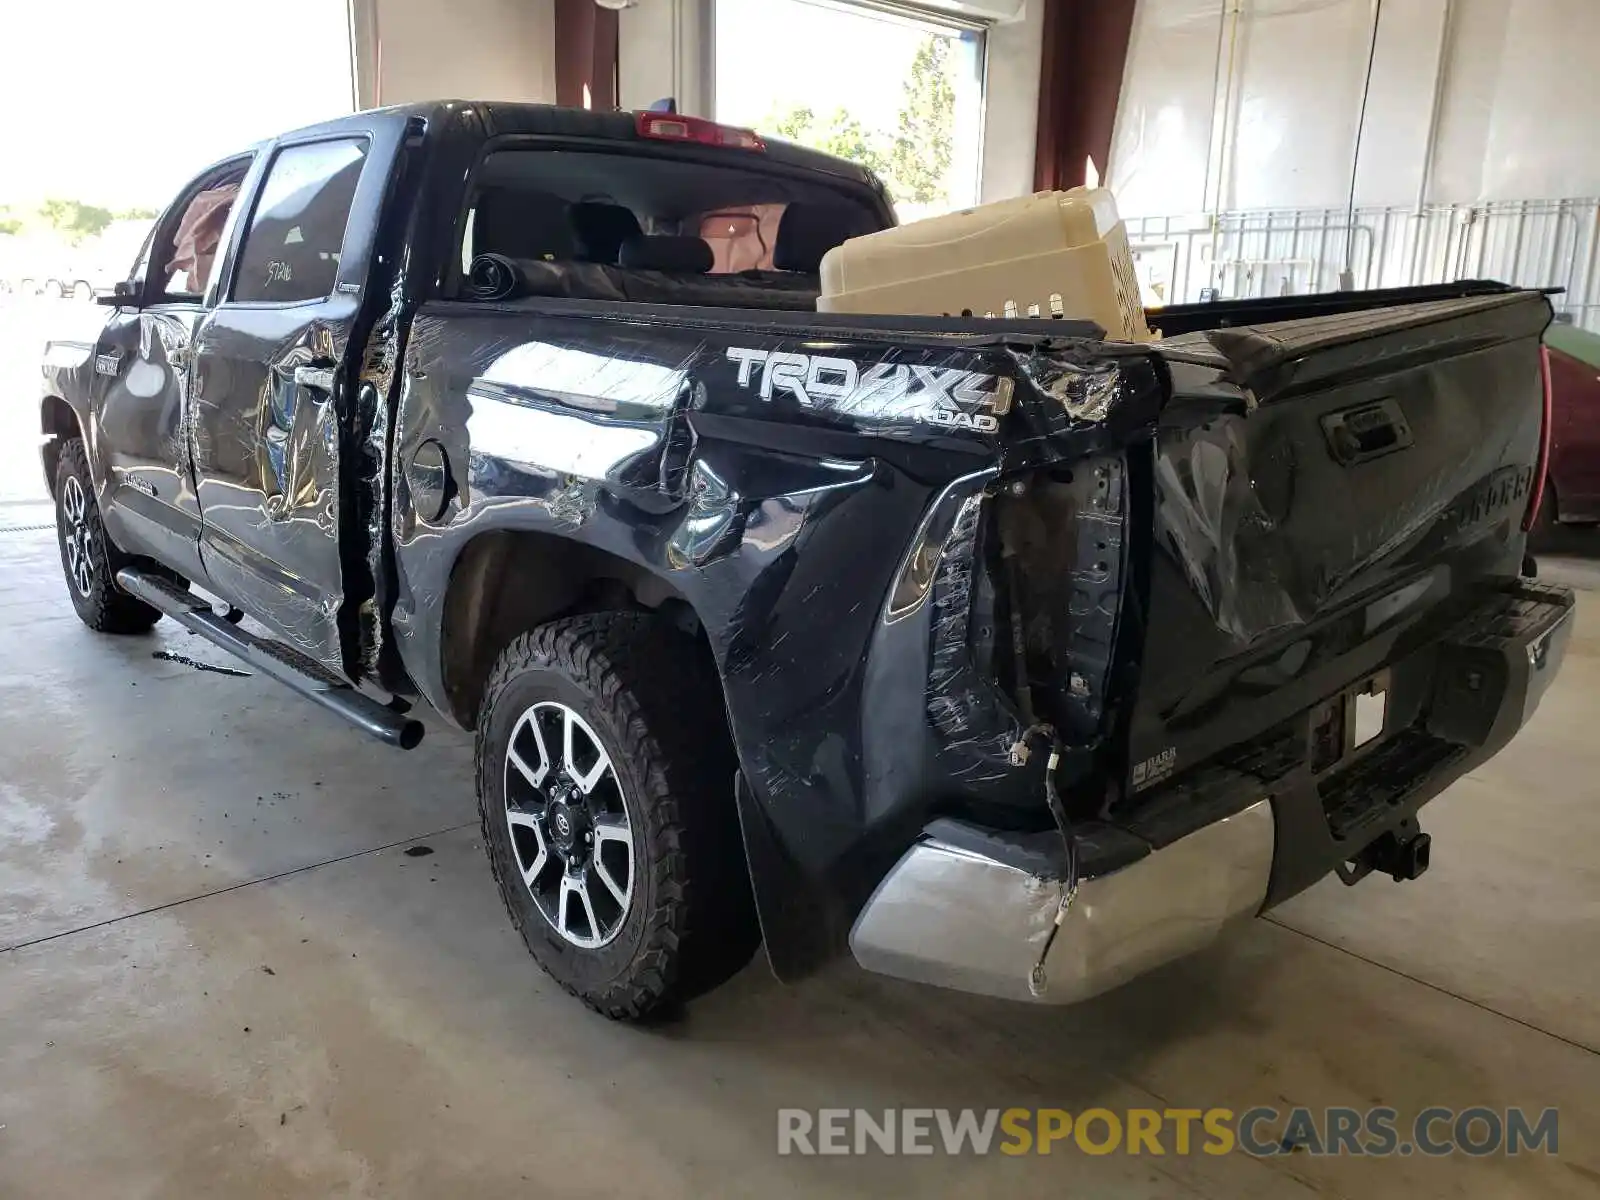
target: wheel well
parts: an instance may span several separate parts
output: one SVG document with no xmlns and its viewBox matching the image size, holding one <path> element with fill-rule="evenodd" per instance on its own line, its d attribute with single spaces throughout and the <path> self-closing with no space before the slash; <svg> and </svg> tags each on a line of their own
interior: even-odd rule
<svg viewBox="0 0 1600 1200">
<path fill-rule="evenodd" d="M 41 432 L 50 438 L 42 446 L 42 459 L 49 493 L 54 499 L 57 467 L 62 445 L 69 439 L 81 436 L 81 430 L 76 415 L 66 401 L 56 396 L 46 396 L 41 403 Z"/>
<path fill-rule="evenodd" d="M 552 620 L 589 612 L 625 610 L 653 612 L 691 637 L 715 670 L 710 643 L 692 606 L 671 584 L 642 566 L 594 547 L 549 534 L 527 531 L 492 531 L 475 537 L 459 556 L 452 571 L 441 624 L 441 661 L 445 698 L 455 719 L 465 728 L 474 728 L 485 682 L 496 657 L 516 636 Z"/>
</svg>

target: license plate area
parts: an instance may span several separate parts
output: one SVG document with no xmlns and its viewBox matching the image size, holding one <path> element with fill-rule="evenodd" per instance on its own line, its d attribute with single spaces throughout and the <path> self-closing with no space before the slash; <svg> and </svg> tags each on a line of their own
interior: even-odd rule
<svg viewBox="0 0 1600 1200">
<path fill-rule="evenodd" d="M 1319 775 L 1334 770 L 1360 756 L 1383 740 L 1388 724 L 1390 689 L 1389 673 L 1385 671 L 1368 678 L 1317 706 L 1312 710 L 1309 732 L 1308 758 L 1313 774 Z"/>
</svg>

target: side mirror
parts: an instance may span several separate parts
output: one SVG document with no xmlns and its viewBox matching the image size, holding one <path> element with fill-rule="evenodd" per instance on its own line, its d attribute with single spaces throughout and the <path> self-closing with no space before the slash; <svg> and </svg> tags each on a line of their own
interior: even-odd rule
<svg viewBox="0 0 1600 1200">
<path fill-rule="evenodd" d="M 97 301 L 101 304 L 110 306 L 140 308 L 142 297 L 142 287 L 138 281 L 124 280 L 115 283 L 111 294 L 97 297 Z"/>
</svg>

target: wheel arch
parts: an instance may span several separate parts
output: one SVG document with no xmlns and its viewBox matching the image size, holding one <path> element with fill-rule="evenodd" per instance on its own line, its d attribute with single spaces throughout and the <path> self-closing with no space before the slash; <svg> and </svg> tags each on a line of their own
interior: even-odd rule
<svg viewBox="0 0 1600 1200">
<path fill-rule="evenodd" d="M 55 499 L 56 476 L 62 446 L 69 439 L 83 436 L 82 426 L 75 411 L 65 399 L 53 394 L 44 396 L 41 402 L 40 429 L 45 438 L 41 445 L 41 457 L 49 494 Z"/>
<path fill-rule="evenodd" d="M 520 635 L 552 620 L 593 612 L 629 610 L 655 612 L 688 635 L 716 685 L 723 711 L 707 715 L 725 735 L 732 763 L 742 760 L 727 706 L 726 686 L 703 621 L 689 598 L 667 578 L 645 566 L 586 543 L 542 531 L 492 530 L 478 534 L 456 555 L 445 594 L 439 632 L 441 697 L 451 718 L 465 729 L 475 728 L 485 684 L 498 656 Z M 781 849 L 760 831 L 768 828 L 741 769 L 729 781 L 727 801 L 740 826 L 739 854 L 748 876 L 769 964 L 781 979 L 802 979 L 830 956 L 831 949 L 809 944 L 816 940 L 796 936 L 792 924 L 781 919 L 783 906 L 797 901 L 811 882 L 794 876 Z"/>
<path fill-rule="evenodd" d="M 518 635 L 555 619 L 592 612 L 627 610 L 655 612 L 691 637 L 715 671 L 717 665 L 705 629 L 692 603 L 673 583 L 648 567 L 600 548 L 549 532 L 499 529 L 480 532 L 462 548 L 454 561 L 443 603 L 439 632 L 440 678 L 444 701 L 452 718 L 464 728 L 473 729 L 487 676 L 497 656 Z"/>
</svg>

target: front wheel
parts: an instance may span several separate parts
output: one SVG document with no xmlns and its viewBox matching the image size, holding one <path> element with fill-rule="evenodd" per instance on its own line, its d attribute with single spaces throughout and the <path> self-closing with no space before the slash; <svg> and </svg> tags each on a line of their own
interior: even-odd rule
<svg viewBox="0 0 1600 1200">
<path fill-rule="evenodd" d="M 760 940 L 733 799 L 735 761 L 726 731 L 720 687 L 710 664 L 679 631 L 638 613 L 605 613 L 556 621 L 512 641 L 491 672 L 478 720 L 476 743 L 477 788 L 486 849 L 509 914 L 536 961 L 565 988 L 604 1015 L 633 1020 L 724 981 L 747 962 Z"/>
<path fill-rule="evenodd" d="M 87 280 L 77 280 L 72 287 L 72 297 L 76 300 L 84 302 L 92 301 L 95 297 L 94 287 Z"/>
<path fill-rule="evenodd" d="M 96 631 L 122 634 L 147 632 L 160 618 L 161 612 L 124 592 L 115 582 L 113 563 L 117 557 L 106 533 L 97 507 L 83 440 L 73 437 L 62 446 L 56 474 L 56 515 L 62 562 L 70 597 L 80 620 Z"/>
</svg>

